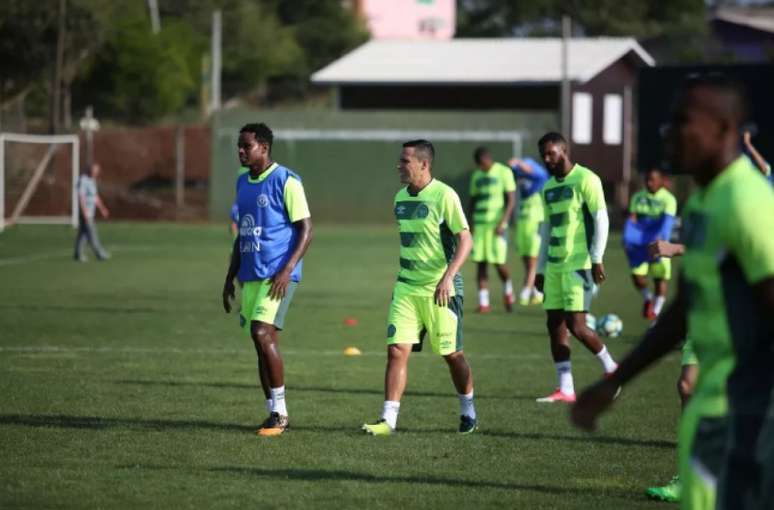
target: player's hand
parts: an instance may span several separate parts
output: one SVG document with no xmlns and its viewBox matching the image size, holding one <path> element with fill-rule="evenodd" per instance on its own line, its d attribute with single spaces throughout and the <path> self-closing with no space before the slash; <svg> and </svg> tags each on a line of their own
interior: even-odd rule
<svg viewBox="0 0 774 510">
<path fill-rule="evenodd" d="M 507 228 L 507 224 L 503 223 L 501 223 L 495 228 L 495 232 L 497 236 L 503 236 L 505 233 Z"/>
<path fill-rule="evenodd" d="M 284 298 L 291 278 L 291 271 L 284 269 L 275 275 L 272 281 L 269 293 L 270 298 L 278 301 Z"/>
<path fill-rule="evenodd" d="M 109 219 L 110 214 L 109 210 L 107 208 L 103 208 L 101 211 L 103 218 L 107 219 L 108 217 Z"/>
<path fill-rule="evenodd" d="M 446 307 L 450 299 L 453 287 L 452 277 L 445 274 L 439 282 L 435 290 L 434 299 L 435 303 L 439 306 Z"/>
<path fill-rule="evenodd" d="M 534 283 L 535 287 L 538 291 L 542 293 L 543 292 L 544 284 L 544 275 L 542 274 L 536 274 L 535 277 Z"/>
<path fill-rule="evenodd" d="M 233 281 L 233 279 L 227 278 L 224 284 L 222 296 L 224 309 L 226 313 L 230 313 L 232 307 L 231 303 L 235 298 L 235 287 Z"/>
<path fill-rule="evenodd" d="M 519 158 L 515 158 L 515 157 L 508 160 L 508 166 L 512 168 L 517 165 L 521 163 L 521 161 Z"/>
<path fill-rule="evenodd" d="M 570 421 L 577 427 L 587 431 L 595 431 L 597 419 L 604 412 L 612 405 L 619 387 L 617 383 L 609 379 L 604 379 L 585 389 L 579 396 L 575 404 L 571 407 L 570 414 Z"/>
<path fill-rule="evenodd" d="M 648 254 L 653 260 L 661 257 L 671 258 L 680 252 L 679 247 L 680 245 L 663 240 L 658 240 L 648 245 Z"/>
<path fill-rule="evenodd" d="M 606 276 L 603 264 L 601 262 L 599 263 L 592 264 L 592 276 L 593 280 L 597 285 L 601 285 L 605 280 Z"/>
<path fill-rule="evenodd" d="M 749 130 L 745 130 L 743 134 L 743 141 L 746 146 L 752 145 L 751 144 L 751 134 Z"/>
</svg>

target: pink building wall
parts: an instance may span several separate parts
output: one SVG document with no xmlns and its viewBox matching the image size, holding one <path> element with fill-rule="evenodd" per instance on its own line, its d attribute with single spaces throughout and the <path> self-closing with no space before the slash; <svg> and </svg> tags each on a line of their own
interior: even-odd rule
<svg viewBox="0 0 774 510">
<path fill-rule="evenodd" d="M 450 39 L 454 36 L 456 25 L 456 0 L 361 0 L 362 11 L 367 20 L 368 27 L 374 39 Z"/>
</svg>

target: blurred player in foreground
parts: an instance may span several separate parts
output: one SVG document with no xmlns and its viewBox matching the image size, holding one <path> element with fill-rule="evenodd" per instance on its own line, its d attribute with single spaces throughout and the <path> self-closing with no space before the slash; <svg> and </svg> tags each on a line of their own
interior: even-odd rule
<svg viewBox="0 0 774 510">
<path fill-rule="evenodd" d="M 490 311 L 489 290 L 487 271 L 487 264 L 494 265 L 503 284 L 504 304 L 506 311 L 511 311 L 514 299 L 512 281 L 506 264 L 508 243 L 507 238 L 508 225 L 515 206 L 515 194 L 516 186 L 512 171 L 507 166 L 494 161 L 489 150 L 484 147 L 478 147 L 474 153 L 474 161 L 478 167 L 471 176 L 470 185 L 470 215 L 473 225 L 473 246 L 471 258 L 477 265 L 477 275 L 479 294 L 479 313 L 486 313 Z"/>
<path fill-rule="evenodd" d="M 648 255 L 648 245 L 659 240 L 669 241 L 677 209 L 677 202 L 674 196 L 665 186 L 664 176 L 659 169 L 653 168 L 644 173 L 645 188 L 632 196 L 629 206 L 629 216 L 624 227 L 623 238 L 624 246 L 631 270 L 633 284 L 643 296 L 643 317 L 650 320 L 655 319 L 661 311 L 666 300 L 667 283 L 671 278 L 671 261 L 668 257 L 653 259 Z M 648 287 L 648 274 L 654 279 L 654 294 Z"/>
<path fill-rule="evenodd" d="M 235 294 L 234 277 L 242 284 L 241 299 L 240 324 L 252 339 L 257 353 L 259 378 L 271 414 L 256 433 L 262 436 L 278 436 L 290 426 L 285 398 L 284 365 L 279 350 L 279 331 L 283 329 L 285 317 L 297 285 L 301 278 L 302 259 L 311 241 L 312 225 L 305 194 L 299 175 L 271 160 L 273 132 L 263 123 L 246 125 L 239 131 L 238 154 L 241 165 L 249 167 L 249 171 L 240 175 L 236 181 L 239 227 L 222 293 L 224 310 L 229 314 Z"/>
<path fill-rule="evenodd" d="M 515 175 L 519 194 L 519 211 L 516 226 L 516 243 L 517 251 L 522 258 L 524 269 L 524 279 L 522 288 L 519 294 L 519 305 L 535 304 L 543 303 L 543 295 L 534 285 L 537 268 L 537 260 L 541 245 L 540 230 L 540 225 L 544 220 L 544 212 L 541 194 L 542 189 L 549 177 L 548 173 L 543 166 L 531 158 L 519 159 L 514 158 L 508 161 Z"/>
<path fill-rule="evenodd" d="M 462 334 L 463 282 L 459 272 L 471 249 L 472 242 L 467 221 L 458 196 L 452 188 L 431 176 L 434 154 L 433 144 L 423 139 L 405 142 L 399 158 L 398 171 L 401 183 L 407 185 L 395 195 L 394 211 L 400 230 L 400 268 L 394 288 L 388 317 L 387 340 L 387 364 L 385 378 L 385 399 L 381 416 L 375 423 L 362 425 L 362 431 L 372 435 L 389 435 L 395 431 L 401 398 L 406 387 L 408 361 L 412 350 L 420 350 L 426 335 L 434 352 L 444 357 L 459 397 L 460 409 L 459 432 L 465 434 L 474 432 L 478 425 L 473 399 L 473 376 L 463 353 Z"/>
<path fill-rule="evenodd" d="M 681 351 L 681 371 L 677 383 L 677 389 L 681 404 L 681 410 L 684 411 L 690 398 L 694 391 L 699 371 L 698 359 L 695 353 L 692 340 L 688 338 L 684 341 Z M 646 490 L 646 494 L 654 499 L 670 502 L 679 502 L 682 491 L 682 485 L 679 475 L 675 475 L 668 484 L 663 486 L 651 487 Z M 679 256 L 683 254 L 686 249 L 683 245 L 662 240 L 658 240 L 648 245 L 648 252 L 651 259 Z"/>
<path fill-rule="evenodd" d="M 109 253 L 103 248 L 99 240 L 96 224 L 96 208 L 104 218 L 109 218 L 109 211 L 102 200 L 98 192 L 97 181 L 102 169 L 99 164 L 93 162 L 86 173 L 81 174 L 78 180 L 77 187 L 79 210 L 79 222 L 74 251 L 74 259 L 79 262 L 86 262 L 86 258 L 83 252 L 83 245 L 86 240 L 94 252 L 97 260 L 105 260 L 110 257 Z"/>
<path fill-rule="evenodd" d="M 542 158 L 552 176 L 545 184 L 542 193 L 546 218 L 541 227 L 541 249 L 535 286 L 545 294 L 543 306 L 546 311 L 551 350 L 560 386 L 549 396 L 537 399 L 538 403 L 574 402 L 576 398 L 570 360 L 570 332 L 600 360 L 605 374 L 609 374 L 616 370 L 617 365 L 595 331 L 587 326 L 586 316 L 592 299 L 593 283 L 600 284 L 605 280 L 603 257 L 608 237 L 609 223 L 601 180 L 591 170 L 571 161 L 567 142 L 560 134 L 552 132 L 543 136 L 538 143 Z"/>
<path fill-rule="evenodd" d="M 771 400 L 774 378 L 774 237 L 774 193 L 748 159 L 740 154 L 738 138 L 745 115 L 744 98 L 737 87 L 719 74 L 688 79 L 680 91 L 674 108 L 669 142 L 674 166 L 691 173 L 699 187 L 686 204 L 683 215 L 685 252 L 682 276 L 677 296 L 636 348 L 624 359 L 612 378 L 595 384 L 581 394 L 571 416 L 575 425 L 592 430 L 599 415 L 611 406 L 614 389 L 626 383 L 668 352 L 689 334 L 701 368 L 694 392 L 682 416 L 678 446 L 683 509 L 721 509 L 772 508 L 774 493 L 774 417 Z"/>
</svg>

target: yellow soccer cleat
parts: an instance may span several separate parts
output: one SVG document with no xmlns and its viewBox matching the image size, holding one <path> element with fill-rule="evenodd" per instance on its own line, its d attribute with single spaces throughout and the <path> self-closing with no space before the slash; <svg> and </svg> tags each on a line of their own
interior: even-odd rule
<svg viewBox="0 0 774 510">
<path fill-rule="evenodd" d="M 369 435 L 376 436 L 388 436 L 392 434 L 395 430 L 384 420 L 382 419 L 373 424 L 364 424 L 361 428 L 362 431 Z"/>
</svg>

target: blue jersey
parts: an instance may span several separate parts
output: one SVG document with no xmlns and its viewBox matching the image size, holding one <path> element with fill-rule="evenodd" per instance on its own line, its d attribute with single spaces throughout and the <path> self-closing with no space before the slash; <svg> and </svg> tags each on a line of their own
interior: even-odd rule
<svg viewBox="0 0 774 510">
<path fill-rule="evenodd" d="M 265 178 L 251 179 L 249 173 L 242 174 L 237 181 L 237 202 L 238 206 L 240 263 L 238 277 L 241 282 L 270 279 L 285 266 L 296 246 L 297 235 L 285 206 L 285 185 L 288 179 L 301 179 L 298 175 L 286 168 L 275 163 Z M 301 279 L 302 261 L 298 262 L 291 275 L 291 280 L 297 282 Z"/>
<path fill-rule="evenodd" d="M 515 175 L 521 199 L 525 199 L 541 191 L 544 185 L 550 176 L 544 167 L 532 158 L 525 158 L 523 161 L 529 164 L 532 172 L 525 172 L 519 165 L 515 165 L 512 169 Z"/>
<path fill-rule="evenodd" d="M 232 205 L 230 215 L 231 220 L 235 223 L 239 223 L 239 210 L 238 203 L 235 201 Z"/>
</svg>

